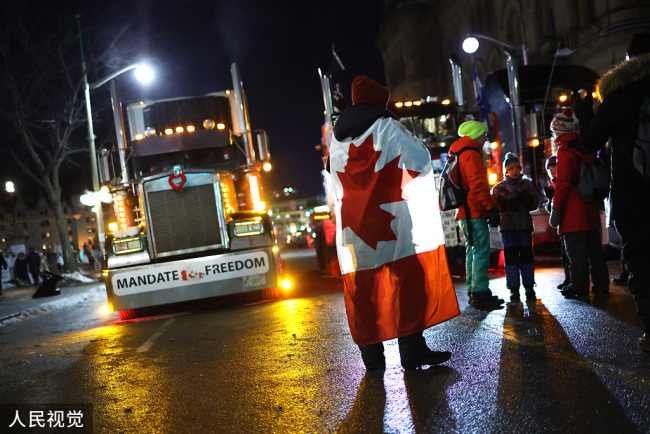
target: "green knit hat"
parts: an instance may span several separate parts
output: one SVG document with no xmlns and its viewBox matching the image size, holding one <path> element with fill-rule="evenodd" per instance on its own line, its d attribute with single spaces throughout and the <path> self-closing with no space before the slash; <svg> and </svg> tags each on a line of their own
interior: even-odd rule
<svg viewBox="0 0 650 434">
<path fill-rule="evenodd" d="M 466 136 L 474 140 L 475 140 L 485 133 L 487 127 L 482 123 L 474 120 L 470 120 L 465 122 L 461 124 L 458 130 L 459 136 Z"/>
</svg>

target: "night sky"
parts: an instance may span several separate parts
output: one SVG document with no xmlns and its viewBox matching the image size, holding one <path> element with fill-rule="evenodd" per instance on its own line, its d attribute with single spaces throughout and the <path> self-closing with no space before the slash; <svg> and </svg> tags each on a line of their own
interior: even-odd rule
<svg viewBox="0 0 650 434">
<path fill-rule="evenodd" d="M 145 98 L 152 99 L 196 95 L 233 88 L 229 68 L 233 61 L 238 63 L 249 105 L 251 128 L 267 130 L 274 167 L 269 180 L 270 189 L 289 187 L 314 195 L 322 193 L 320 174 L 322 167 L 320 152 L 313 148 L 319 143 L 323 114 L 323 103 L 317 68 L 330 66 L 332 43 L 346 69 L 342 82 L 350 105 L 350 85 L 355 75 L 364 74 L 384 83 L 383 61 L 374 41 L 381 23 L 381 5 L 376 0 L 315 2 L 295 1 L 272 2 L 260 0 L 183 0 L 140 2 L 135 19 L 139 30 L 144 29 L 145 36 L 138 50 L 129 53 L 129 60 L 134 63 L 139 55 L 151 59 L 157 75 L 155 82 L 144 89 L 131 84 L 131 75 L 120 78 L 124 104 Z M 110 32 L 113 26 L 122 25 L 125 18 L 121 16 L 117 21 L 104 20 L 101 31 Z M 315 9 L 316 5 L 324 5 L 322 10 Z M 128 47 L 122 42 L 121 48 L 125 51 Z M 126 10 L 111 4 L 111 8 Z M 115 55 L 124 58 L 123 52 Z"/>
</svg>

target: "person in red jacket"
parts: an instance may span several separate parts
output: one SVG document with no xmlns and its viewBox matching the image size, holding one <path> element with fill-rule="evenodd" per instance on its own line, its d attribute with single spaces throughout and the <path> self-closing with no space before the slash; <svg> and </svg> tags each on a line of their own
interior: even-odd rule
<svg viewBox="0 0 650 434">
<path fill-rule="evenodd" d="M 580 167 L 582 160 L 591 165 L 596 158 L 596 154 L 586 154 L 581 152 L 582 147 L 576 121 L 571 108 L 564 108 L 562 112 L 556 115 L 551 124 L 551 129 L 558 147 L 557 158 L 557 175 L 550 221 L 551 226 L 558 228 L 558 232 L 562 236 L 570 263 L 570 284 L 561 291 L 566 298 L 589 297 L 590 273 L 593 286 L 592 291 L 598 295 L 607 295 L 609 291 L 609 278 L 607 266 L 601 243 L 600 202 L 588 203 L 582 199 L 578 193 L 577 186 L 580 175 Z"/>
<path fill-rule="evenodd" d="M 493 310 L 500 308 L 504 300 L 492 295 L 489 286 L 488 271 L 490 255 L 490 237 L 488 224 L 496 227 L 499 223 L 499 213 L 495 202 L 490 193 L 490 188 L 487 177 L 487 171 L 482 156 L 482 147 L 486 140 L 486 126 L 479 121 L 467 121 L 460 125 L 458 132 L 460 139 L 454 142 L 450 148 L 449 152 L 459 154 L 458 163 L 462 177 L 462 183 L 467 191 L 467 205 L 460 208 L 456 216 L 465 238 L 466 252 L 466 283 L 470 305 L 477 309 Z"/>
</svg>

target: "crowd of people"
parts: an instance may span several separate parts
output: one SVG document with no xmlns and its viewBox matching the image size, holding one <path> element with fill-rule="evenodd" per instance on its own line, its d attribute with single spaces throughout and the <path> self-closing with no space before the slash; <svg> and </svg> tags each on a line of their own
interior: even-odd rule
<svg viewBox="0 0 650 434">
<path fill-rule="evenodd" d="M 427 244 L 421 233 L 421 221 L 432 216 L 422 214 L 435 199 L 418 195 L 418 188 L 430 180 L 428 154 L 387 109 L 389 90 L 367 77 L 358 75 L 352 85 L 353 105 L 340 116 L 335 125 L 329 160 L 336 202 L 337 248 L 345 289 L 346 311 L 352 337 L 358 345 L 366 368 L 370 370 L 384 369 L 383 340 L 398 338 L 402 366 L 406 369 L 442 363 L 450 358 L 450 352 L 429 350 L 422 336 L 422 330 L 459 315 L 457 299 L 447 284 L 449 272 L 435 243 Z M 638 348 L 650 352 L 650 186 L 636 171 L 631 157 L 638 129 L 642 101 L 650 95 L 650 34 L 636 35 L 628 51 L 629 60 L 603 76 L 596 87 L 601 101 L 590 104 L 589 94 L 556 114 L 550 125 L 557 152 L 547 158 L 545 165 L 550 181 L 545 189 L 550 226 L 556 228 L 561 240 L 561 259 L 565 279 L 558 287 L 567 299 L 584 299 L 592 293 L 600 298 L 609 295 L 609 276 L 601 241 L 601 201 L 583 199 L 577 189 L 582 166 L 594 163 L 598 153 L 611 139 L 611 213 L 622 242 L 622 261 L 625 280 L 644 324 L 643 334 L 638 340 Z M 459 139 L 448 149 L 460 171 L 460 185 L 465 191 L 464 204 L 458 209 L 456 218 L 465 238 L 466 256 L 466 283 L 470 305 L 478 310 L 500 309 L 505 301 L 492 294 L 489 287 L 490 227 L 499 227 L 503 243 L 506 280 L 511 302 L 519 302 L 522 285 L 527 300 L 536 300 L 535 264 L 532 246 L 533 223 L 531 213 L 538 208 L 541 196 L 532 182 L 522 176 L 522 165 L 518 156 L 508 153 L 503 160 L 503 180 L 490 190 L 482 153 L 487 127 L 482 123 L 471 119 L 458 127 Z M 427 307 L 434 303 L 444 314 L 434 319 Z"/>
<path fill-rule="evenodd" d="M 0 267 L 9 271 L 9 280 L 17 286 L 21 286 L 38 285 L 42 280 L 42 271 L 49 271 L 56 274 L 60 273 L 62 263 L 62 259 L 61 255 L 56 253 L 50 246 L 41 253 L 37 252 L 34 247 L 29 247 L 27 254 L 21 251 L 16 255 L 10 250 L 4 252 L 0 251 Z M 0 295 L 2 288 L 0 285 Z"/>
<path fill-rule="evenodd" d="M 60 251 L 56 251 L 51 244 L 39 252 L 33 247 L 29 247 L 27 253 L 21 251 L 16 254 L 10 249 L 6 249 L 3 253 L 0 249 L 0 271 L 7 270 L 7 274 L 4 281 L 8 281 L 18 287 L 23 286 L 39 285 L 43 280 L 43 272 L 47 272 L 55 274 L 61 274 L 64 270 L 64 264 L 63 257 Z M 102 262 L 101 254 L 96 244 L 85 243 L 79 253 L 78 260 L 81 263 L 89 264 L 96 272 L 101 270 Z M 0 282 L 0 296 L 2 293 L 2 282 Z"/>
<path fill-rule="evenodd" d="M 608 142 L 611 156 L 611 183 L 610 206 L 612 219 L 621 239 L 623 272 L 613 283 L 628 285 L 644 325 L 643 334 L 638 340 L 639 349 L 650 352 L 650 225 L 650 185 L 635 168 L 632 155 L 639 129 L 639 115 L 644 98 L 650 98 L 650 34 L 641 34 L 634 37 L 628 53 L 630 59 L 604 75 L 596 87 L 601 100 L 592 100 L 588 93 L 576 101 L 576 113 L 571 107 L 563 108 L 549 124 L 558 153 L 545 161 L 550 183 L 545 189 L 550 226 L 556 228 L 561 238 L 561 259 L 566 278 L 558 287 L 566 298 L 585 299 L 592 293 L 596 296 L 607 296 L 609 292 L 609 275 L 601 240 L 601 223 L 600 212 L 603 202 L 583 200 L 577 188 L 581 175 L 581 166 L 594 164 L 598 152 L 603 152 Z M 511 293 L 511 301 L 518 301 L 520 283 L 524 286 L 527 298 L 535 298 L 534 261 L 531 241 L 533 229 L 530 212 L 537 208 L 539 197 L 532 183 L 522 178 L 520 161 L 514 154 L 507 154 L 503 163 L 504 180 L 494 187 L 489 198 L 487 177 L 476 152 L 458 156 L 464 185 L 468 186 L 467 200 L 472 211 L 472 218 L 466 218 L 463 207 L 456 214 L 466 239 L 466 268 L 470 304 L 478 309 L 498 309 L 504 301 L 492 295 L 486 284 L 476 286 L 476 282 L 487 282 L 487 264 L 489 260 L 489 235 L 486 229 L 489 223 L 500 228 L 504 249 L 506 284 Z M 459 127 L 460 139 L 450 147 L 450 152 L 458 152 L 463 146 L 473 146 L 480 150 L 485 139 L 486 126 L 476 121 L 467 121 Z M 474 228 L 473 237 L 468 237 L 467 226 Z"/>
</svg>

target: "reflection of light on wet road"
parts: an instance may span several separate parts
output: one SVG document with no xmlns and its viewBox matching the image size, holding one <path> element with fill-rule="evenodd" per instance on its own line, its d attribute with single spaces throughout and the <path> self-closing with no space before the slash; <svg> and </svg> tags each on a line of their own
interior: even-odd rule
<svg viewBox="0 0 650 434">
<path fill-rule="evenodd" d="M 450 412 L 456 422 L 459 432 L 482 432 L 498 412 L 497 399 L 497 389 L 499 374 L 501 349 L 503 338 L 503 324 L 505 313 L 505 309 L 490 312 L 478 311 L 471 307 L 466 307 L 459 317 L 445 324 L 444 327 L 453 327 L 455 331 L 454 339 L 457 348 L 462 348 L 462 355 L 452 352 L 452 358 L 448 366 L 463 366 L 461 373 L 464 381 L 455 382 L 448 387 L 447 392 Z"/>
<path fill-rule="evenodd" d="M 386 402 L 384 412 L 384 432 L 414 432 L 414 427 L 413 418 L 404 379 L 404 372 L 400 367 L 400 360 L 398 347 L 396 339 L 385 343 L 384 342 L 386 362 L 388 367 L 384 377 L 384 383 L 386 398 Z"/>
<path fill-rule="evenodd" d="M 93 401 L 102 403 L 101 411 L 95 411 L 95 426 L 128 427 L 139 427 L 142 431 L 153 432 L 163 432 L 174 417 L 173 410 L 169 405 L 169 400 L 165 398 L 169 393 L 170 381 L 157 363 L 153 363 L 150 359 L 143 359 L 131 346 L 137 334 L 133 329 L 134 325 L 125 325 L 121 326 L 117 325 L 95 329 L 96 336 L 84 350 L 85 356 L 87 390 L 92 391 Z M 155 418 L 150 416 L 156 414 Z"/>
</svg>

